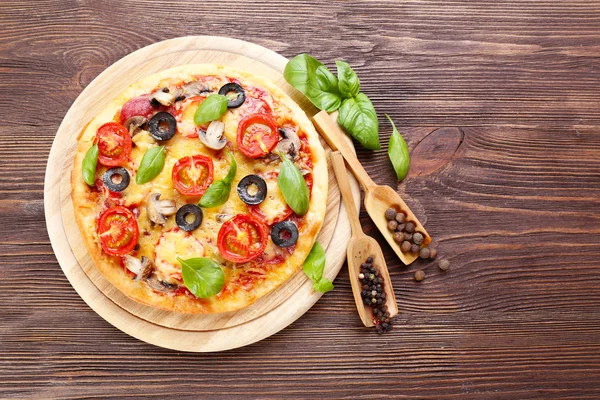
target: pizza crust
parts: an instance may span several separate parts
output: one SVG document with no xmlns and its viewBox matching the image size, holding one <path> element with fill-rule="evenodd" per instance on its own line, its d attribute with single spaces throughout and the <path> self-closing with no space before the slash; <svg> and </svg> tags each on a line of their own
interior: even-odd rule
<svg viewBox="0 0 600 400">
<path fill-rule="evenodd" d="M 74 160 L 71 181 L 75 217 L 88 251 L 96 266 L 115 287 L 132 299 L 151 306 L 177 312 L 199 314 L 233 311 L 250 305 L 276 288 L 286 281 L 302 268 L 302 263 L 310 251 L 322 226 L 326 209 L 328 185 L 327 164 L 324 151 L 316 131 L 304 112 L 295 102 L 273 83 L 268 80 L 237 69 L 218 65 L 206 64 L 178 66 L 144 78 L 130 86 L 115 99 L 86 126 L 78 137 L 78 145 Z M 196 75 L 222 75 L 239 79 L 244 83 L 267 89 L 275 101 L 283 104 L 290 109 L 292 120 L 305 133 L 312 156 L 313 166 L 313 182 L 309 210 L 305 217 L 294 253 L 273 273 L 250 290 L 237 290 L 234 294 L 218 298 L 198 299 L 189 295 L 167 295 L 159 294 L 150 288 L 143 282 L 135 282 L 121 265 L 121 258 L 109 256 L 102 252 L 96 232 L 96 222 L 100 209 L 100 205 L 92 204 L 93 197 L 89 188 L 83 180 L 81 168 L 82 161 L 87 151 L 92 144 L 97 130 L 105 122 L 112 121 L 125 102 L 132 98 L 149 92 L 168 81 L 179 82 L 192 80 Z M 144 217 L 143 213 L 138 220 Z"/>
</svg>

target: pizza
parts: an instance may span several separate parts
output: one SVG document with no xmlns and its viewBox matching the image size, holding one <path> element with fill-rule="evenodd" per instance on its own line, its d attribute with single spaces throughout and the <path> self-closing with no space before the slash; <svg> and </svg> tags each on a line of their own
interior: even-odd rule
<svg viewBox="0 0 600 400">
<path fill-rule="evenodd" d="M 178 66 L 141 79 L 125 90 L 86 125 L 79 136 L 71 178 L 74 214 L 88 251 L 96 266 L 111 283 L 129 298 L 147 305 L 176 312 L 201 314 L 231 311 L 246 307 L 275 289 L 300 270 L 320 231 L 325 215 L 328 184 L 326 159 L 318 134 L 300 107 L 271 81 L 237 69 L 211 64 Z"/>
</svg>

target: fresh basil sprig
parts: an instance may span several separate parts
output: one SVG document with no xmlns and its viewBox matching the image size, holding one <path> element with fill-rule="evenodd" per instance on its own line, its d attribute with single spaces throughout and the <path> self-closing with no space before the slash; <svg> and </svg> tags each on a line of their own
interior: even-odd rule
<svg viewBox="0 0 600 400">
<path fill-rule="evenodd" d="M 90 186 L 94 186 L 95 182 L 95 176 L 98 159 L 99 152 L 98 145 L 94 144 L 87 152 L 82 162 L 82 172 L 84 181 Z"/>
<path fill-rule="evenodd" d="M 136 175 L 136 184 L 143 184 L 152 180 L 164 169 L 166 154 L 164 146 L 159 146 L 157 147 L 153 147 L 147 150 L 142 159 Z"/>
<path fill-rule="evenodd" d="M 325 293 L 333 289 L 334 287 L 331 281 L 324 277 L 323 274 L 326 262 L 326 256 L 323 247 L 317 242 L 315 242 L 309 254 L 305 260 L 303 266 L 303 270 L 308 277 L 313 281 L 313 289 L 316 291 Z"/>
<path fill-rule="evenodd" d="M 224 283 L 224 273 L 221 267 L 214 261 L 208 258 L 192 258 L 184 260 L 178 257 L 177 259 L 182 267 L 182 275 L 185 286 L 189 289 L 192 294 L 199 298 L 206 298 L 211 297 L 217 294 L 222 290 Z"/>
<path fill-rule="evenodd" d="M 194 115 L 194 122 L 197 126 L 207 122 L 216 120 L 220 118 L 227 110 L 228 97 L 217 94 L 211 94 L 203 101 L 197 109 Z"/>
<path fill-rule="evenodd" d="M 300 216 L 304 215 L 308 211 L 309 205 L 309 190 L 305 180 L 297 166 L 284 155 L 280 154 L 282 161 L 278 177 L 278 185 L 286 202 L 295 213 Z"/>
<path fill-rule="evenodd" d="M 374 108 L 367 96 L 360 92 L 360 82 L 357 75 L 347 62 L 336 61 L 338 75 L 337 79 L 321 62 L 306 54 L 300 54 L 288 62 L 284 71 L 284 76 L 287 82 L 300 91 L 319 109 L 331 112 L 339 108 L 338 123 L 343 127 L 345 131 L 361 143 L 365 148 L 373 150 L 380 149 L 378 130 L 378 119 Z"/>
<path fill-rule="evenodd" d="M 198 204 L 200 207 L 209 208 L 216 207 L 225 203 L 229 197 L 231 189 L 231 183 L 235 177 L 237 170 L 237 164 L 233 155 L 229 152 L 230 162 L 231 164 L 228 173 L 224 179 L 212 183 L 202 197 Z"/>
<path fill-rule="evenodd" d="M 337 122 L 367 149 L 375 150 L 380 149 L 380 145 L 378 133 L 378 119 L 374 108 L 368 97 L 362 93 L 358 93 L 357 97 L 345 99 L 339 111 Z"/>
<path fill-rule="evenodd" d="M 348 63 L 341 61 L 336 61 L 337 71 L 339 82 L 338 86 L 340 91 L 342 95 L 348 98 L 356 97 L 359 92 L 360 88 L 360 82 L 357 75 L 353 70 Z"/>
<path fill-rule="evenodd" d="M 287 82 L 306 96 L 317 108 L 331 112 L 337 110 L 341 104 L 342 98 L 338 88 L 338 82 L 334 75 L 320 62 L 307 54 L 300 54 L 289 61 L 284 70 L 284 76 Z"/>
<path fill-rule="evenodd" d="M 395 125 L 391 118 L 386 113 L 386 116 L 390 122 L 393 128 L 393 131 L 389 141 L 388 150 L 388 155 L 397 176 L 398 181 L 401 181 L 407 175 L 410 164 L 410 156 L 407 144 L 395 126 Z"/>
</svg>

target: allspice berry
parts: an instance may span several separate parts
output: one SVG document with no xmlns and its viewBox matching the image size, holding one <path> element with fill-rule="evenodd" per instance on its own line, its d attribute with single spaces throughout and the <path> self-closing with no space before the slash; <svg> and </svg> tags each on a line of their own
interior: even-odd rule
<svg viewBox="0 0 600 400">
<path fill-rule="evenodd" d="M 423 259 L 428 259 L 430 256 L 430 249 L 426 247 L 422 248 L 421 248 L 419 253 L 419 257 Z"/>
<path fill-rule="evenodd" d="M 430 248 L 430 257 L 431 259 L 435 259 L 437 255 L 437 249 L 433 248 Z"/>
<path fill-rule="evenodd" d="M 418 245 L 414 244 L 412 244 L 411 248 L 411 252 L 414 253 L 419 253 L 419 251 L 420 247 Z"/>
<path fill-rule="evenodd" d="M 417 232 L 413 234 L 413 241 L 415 244 L 419 244 L 423 243 L 424 237 L 420 232 Z"/>
<path fill-rule="evenodd" d="M 400 212 L 398 212 L 395 216 L 395 220 L 399 223 L 403 223 L 405 221 L 405 217 L 404 213 Z"/>
<path fill-rule="evenodd" d="M 450 265 L 450 262 L 446 259 L 441 259 L 438 264 L 439 268 L 444 271 L 448 270 Z"/>
<path fill-rule="evenodd" d="M 414 234 L 410 233 L 405 232 L 404 235 L 404 239 L 408 241 L 411 241 L 413 237 L 413 235 Z"/>
<path fill-rule="evenodd" d="M 413 233 L 415 229 L 416 226 L 415 225 L 413 222 L 407 222 L 405 228 L 406 232 Z"/>
<path fill-rule="evenodd" d="M 401 245 L 401 251 L 405 253 L 411 251 L 412 244 L 408 241 L 403 241 Z"/>
<path fill-rule="evenodd" d="M 397 226 L 396 230 L 399 232 L 400 232 L 404 231 L 405 227 L 405 224 L 403 223 L 399 223 Z"/>
<path fill-rule="evenodd" d="M 386 219 L 392 221 L 390 220 L 394 220 L 396 218 L 397 214 L 396 210 L 393 208 L 391 207 L 386 210 L 385 215 Z"/>
<path fill-rule="evenodd" d="M 396 243 L 400 244 L 404 241 L 404 237 L 403 233 L 399 232 L 395 232 L 393 235 L 393 238 Z"/>
<path fill-rule="evenodd" d="M 422 270 L 417 270 L 416 272 L 415 270 L 414 279 L 417 281 L 422 281 L 425 277 L 425 272 Z"/>
<path fill-rule="evenodd" d="M 395 220 L 392 220 L 388 221 L 388 229 L 391 231 L 395 231 L 398 225 L 398 224 Z"/>
</svg>

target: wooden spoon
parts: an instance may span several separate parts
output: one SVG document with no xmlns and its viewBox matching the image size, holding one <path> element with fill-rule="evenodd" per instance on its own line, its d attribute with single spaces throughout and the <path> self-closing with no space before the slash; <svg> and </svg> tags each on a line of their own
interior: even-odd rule
<svg viewBox="0 0 600 400">
<path fill-rule="evenodd" d="M 343 156 L 357 179 L 366 192 L 364 202 L 365 208 L 377 227 L 395 252 L 405 265 L 410 265 L 419 255 L 415 253 L 402 252 L 399 244 L 394 241 L 393 234 L 388 228 L 388 221 L 385 216 L 385 211 L 390 207 L 395 208 L 397 212 L 403 212 L 406 217 L 406 222 L 412 222 L 416 225 L 415 232 L 423 233 L 424 239 L 421 247 L 426 246 L 431 242 L 431 238 L 425 229 L 394 189 L 388 186 L 375 184 L 366 172 L 353 152 L 345 141 L 346 136 L 339 126 L 326 111 L 321 111 L 313 117 L 314 125 L 333 150 L 338 150 Z"/>
<path fill-rule="evenodd" d="M 331 152 L 331 161 L 350 222 L 352 231 L 352 235 L 348 244 L 347 251 L 347 261 L 351 284 L 356 304 L 361 320 L 366 327 L 373 327 L 373 315 L 370 307 L 365 306 L 361 297 L 362 285 L 359 276 L 361 264 L 365 262 L 368 257 L 373 257 L 373 263 L 377 268 L 383 279 L 383 288 L 386 295 L 386 304 L 390 314 L 390 318 L 398 314 L 398 309 L 396 300 L 386 264 L 381 248 L 375 239 L 365 235 L 361 227 L 357 211 L 355 207 L 354 198 L 350 188 L 347 172 L 342 155 L 338 152 Z"/>
</svg>

